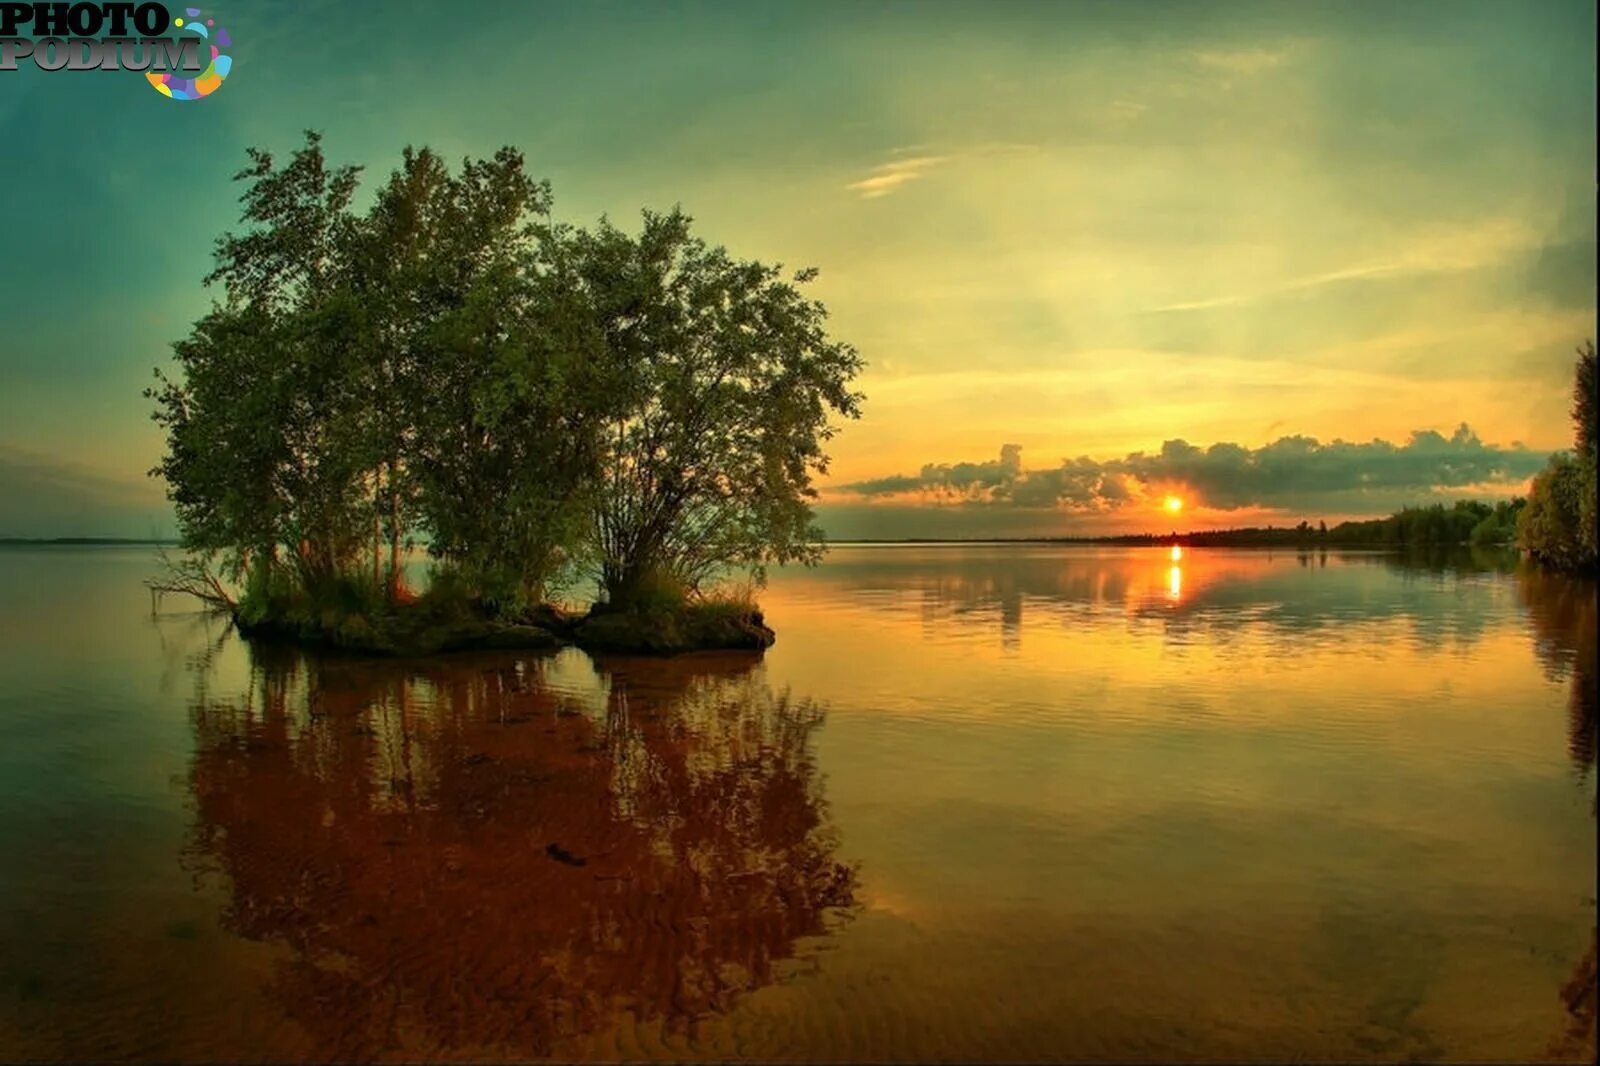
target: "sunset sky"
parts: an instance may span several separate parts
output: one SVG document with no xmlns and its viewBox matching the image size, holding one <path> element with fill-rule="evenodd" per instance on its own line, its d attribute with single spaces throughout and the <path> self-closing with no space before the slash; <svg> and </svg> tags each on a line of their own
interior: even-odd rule
<svg viewBox="0 0 1600 1066">
<path fill-rule="evenodd" d="M 705 237 L 742 255 L 821 268 L 814 290 L 867 361 L 864 416 L 836 438 L 821 513 L 834 536 L 969 536 L 1180 528 L 1386 513 L 1402 503 L 1510 493 L 1571 437 L 1567 414 L 1573 346 L 1596 333 L 1595 14 L 1592 2 L 1460 4 L 917 3 L 560 4 L 249 1 L 208 12 L 233 32 L 234 73 L 212 98 L 174 103 L 128 72 L 0 73 L 0 209 L 5 225 L 0 386 L 0 536 L 174 534 L 160 486 L 145 476 L 163 447 L 140 390 L 211 296 L 200 287 L 214 237 L 237 222 L 235 172 L 251 144 L 288 154 L 306 126 L 322 130 L 330 157 L 367 166 L 369 188 L 410 142 L 458 159 L 512 143 L 553 183 L 558 217 L 634 224 L 639 208 L 683 204 Z"/>
</svg>

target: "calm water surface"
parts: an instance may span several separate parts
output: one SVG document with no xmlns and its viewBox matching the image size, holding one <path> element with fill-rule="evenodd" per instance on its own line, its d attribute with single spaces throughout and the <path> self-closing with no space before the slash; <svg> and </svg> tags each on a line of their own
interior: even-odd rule
<svg viewBox="0 0 1600 1066">
<path fill-rule="evenodd" d="M 147 549 L 0 549 L 0 1059 L 182 1060 L 600 1058 L 1230 1060 L 1593 1059 L 1592 1017 L 1568 1013 L 1561 990 L 1594 963 L 1596 614 L 1593 586 L 1480 566 L 1417 568 L 1380 555 L 944 546 L 836 548 L 820 570 L 778 573 L 762 599 L 780 640 L 763 658 L 592 659 L 582 653 L 465 655 L 397 665 L 263 652 L 171 600 L 157 619 L 138 581 L 154 568 Z"/>
</svg>

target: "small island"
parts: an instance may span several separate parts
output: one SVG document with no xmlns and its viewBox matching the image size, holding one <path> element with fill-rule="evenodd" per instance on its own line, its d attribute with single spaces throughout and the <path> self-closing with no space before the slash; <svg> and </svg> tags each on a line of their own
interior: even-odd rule
<svg viewBox="0 0 1600 1066">
<path fill-rule="evenodd" d="M 360 168 L 330 166 L 314 132 L 283 166 L 259 148 L 241 172 L 244 231 L 221 236 L 208 283 L 222 294 L 174 348 L 178 369 L 147 391 L 168 446 L 158 468 L 178 517 L 182 550 L 149 585 L 153 594 L 187 592 L 233 617 L 241 633 L 374 654 L 417 655 L 470 648 L 553 648 L 570 642 L 595 651 L 670 653 L 707 649 L 765 649 L 775 638 L 752 595 L 771 564 L 817 562 L 823 545 L 811 506 L 836 418 L 858 417 L 862 397 L 849 387 L 863 365 L 856 350 L 826 334 L 826 309 L 802 290 L 817 275 L 738 258 L 693 236 L 682 211 L 644 212 L 641 231 L 630 235 L 604 219 L 590 229 L 553 221 L 550 185 L 531 178 L 513 148 L 451 168 L 431 149 L 408 149 L 365 213 L 354 210 Z M 430 556 L 428 579 L 419 590 L 406 581 L 405 558 L 418 545 Z M 594 604 L 579 614 L 551 605 L 562 589 L 592 588 Z"/>
</svg>

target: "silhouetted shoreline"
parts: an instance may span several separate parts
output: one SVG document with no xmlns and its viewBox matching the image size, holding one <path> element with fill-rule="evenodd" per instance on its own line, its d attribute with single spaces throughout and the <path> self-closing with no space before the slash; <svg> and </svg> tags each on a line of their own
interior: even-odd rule
<svg viewBox="0 0 1600 1066">
<path fill-rule="evenodd" d="M 117 537 L 68 537 L 44 538 L 0 537 L 0 546 L 45 546 L 54 545 L 77 546 L 154 546 L 177 547 L 182 545 L 178 539 L 125 538 Z"/>
<path fill-rule="evenodd" d="M 829 546 L 934 545 L 1027 545 L 1140 546 L 1167 547 L 1173 545 L 1203 547 L 1333 548 L 1371 550 L 1404 550 L 1415 545 L 1368 541 L 1288 540 L 1246 539 L 1236 537 L 1235 533 L 1252 531 L 1086 536 L 984 537 L 962 538 L 844 538 L 827 540 Z M 0 537 L 0 546 L 124 546 L 181 547 L 180 540 L 106 537 L 62 537 L 40 538 Z M 1465 541 L 1455 545 L 1442 543 L 1438 547 L 1468 546 Z"/>
<path fill-rule="evenodd" d="M 1378 541 L 1334 541 L 1317 539 L 1253 539 L 1233 536 L 1234 530 L 1221 533 L 1182 533 L 1073 537 L 902 538 L 892 539 L 874 539 L 854 538 L 827 541 L 830 546 L 954 545 L 1025 545 L 1167 547 L 1175 545 L 1186 547 L 1291 548 L 1306 550 L 1342 550 L 1409 551 L 1420 547 L 1446 549 L 1464 548 L 1471 545 L 1468 541 L 1428 544 L 1398 543 Z M 1512 544 L 1490 546 L 1516 550 Z"/>
</svg>

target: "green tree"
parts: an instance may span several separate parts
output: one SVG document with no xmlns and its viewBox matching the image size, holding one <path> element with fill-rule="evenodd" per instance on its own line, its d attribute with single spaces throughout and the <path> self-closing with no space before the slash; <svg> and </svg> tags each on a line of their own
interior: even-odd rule
<svg viewBox="0 0 1600 1066">
<path fill-rule="evenodd" d="M 328 168 L 317 135 L 308 133 L 305 145 L 280 169 L 267 151 L 250 150 L 251 165 L 236 177 L 251 182 L 243 198 L 245 232 L 225 235 L 217 244 L 216 266 L 205 283 L 221 282 L 225 294 L 174 349 L 182 377 L 157 372 L 155 420 L 167 430 L 169 450 L 154 473 L 166 478 L 187 546 L 205 552 L 222 551 L 233 574 L 247 573 L 254 558 L 266 578 L 284 545 L 292 568 L 306 585 L 327 581 L 360 545 L 355 533 L 363 505 L 352 474 L 350 442 L 358 434 L 357 407 L 346 387 L 352 371 L 350 307 L 342 297 L 345 264 L 341 252 L 350 231 L 349 203 L 356 187 L 357 168 Z"/>
<path fill-rule="evenodd" d="M 603 591 L 612 606 L 630 605 L 656 594 L 682 595 L 726 567 L 746 567 L 760 579 L 767 563 L 817 560 L 822 536 L 811 515 L 812 476 L 826 470 L 825 442 L 833 435 L 832 416 L 857 417 L 861 398 L 848 387 L 863 364 L 854 348 L 827 337 L 825 308 L 800 290 L 816 273 L 806 269 L 785 280 L 777 267 L 741 260 L 690 235 L 690 219 L 676 210 L 666 214 L 645 212 L 642 231 L 634 238 L 603 220 L 594 232 L 572 232 L 570 246 L 608 366 L 614 368 L 615 402 L 602 427 L 601 475 L 594 492 L 592 535 Z"/>
<path fill-rule="evenodd" d="M 1600 467 L 1600 380 L 1597 376 L 1596 353 L 1593 342 L 1589 341 L 1578 349 L 1578 359 L 1575 370 L 1574 399 L 1572 413 L 1575 426 L 1575 441 L 1582 485 L 1579 506 L 1579 536 L 1591 566 L 1600 558 L 1600 532 L 1597 528 L 1597 471 Z"/>
<path fill-rule="evenodd" d="M 592 232 L 553 224 L 549 186 L 526 176 L 523 157 L 510 148 L 452 170 L 431 150 L 408 148 L 365 214 L 351 210 L 359 171 L 328 166 L 316 133 L 285 164 L 255 148 L 243 173 L 243 229 L 219 240 L 210 284 L 221 282 L 223 296 L 174 349 L 180 371 L 149 390 L 170 445 L 161 465 L 189 548 L 222 556 L 268 606 L 279 596 L 315 606 L 375 591 L 399 599 L 404 548 L 417 533 L 470 597 L 491 612 L 538 603 L 554 578 L 584 562 L 599 571 L 609 603 L 634 603 L 648 587 L 683 596 L 720 568 L 816 559 L 821 543 L 809 506 L 835 415 L 855 417 L 861 399 L 847 387 L 862 364 L 853 349 L 826 336 L 824 307 L 800 292 L 813 271 L 783 279 L 777 268 L 738 259 L 691 236 L 685 215 L 646 213 L 643 233 L 632 238 L 603 220 Z"/>
<path fill-rule="evenodd" d="M 416 426 L 407 454 L 419 488 L 419 519 L 433 554 L 456 565 L 485 599 L 497 605 L 536 603 L 563 565 L 574 562 L 599 470 L 599 429 L 614 400 L 612 368 L 570 254 L 571 233 L 548 222 L 549 189 L 523 175 L 521 156 L 506 149 L 490 161 L 470 162 L 443 187 L 446 201 L 438 210 L 440 245 L 430 261 L 445 268 L 430 286 L 449 297 L 432 308 L 417 335 L 418 352 L 407 391 Z"/>
<path fill-rule="evenodd" d="M 498 607 L 537 601 L 580 520 L 581 490 L 594 478 L 594 369 L 571 291 L 573 279 L 559 264 L 559 231 L 549 225 L 550 188 L 526 175 L 522 155 L 507 147 L 488 160 L 466 160 L 456 175 L 430 149 L 408 150 L 359 227 L 361 302 L 370 320 L 366 391 L 370 396 L 372 467 L 377 485 L 375 529 L 387 534 L 391 581 L 398 581 L 402 537 L 415 528 L 427 537 L 431 554 L 450 563 L 476 594 Z"/>
<path fill-rule="evenodd" d="M 1597 378 L 1596 351 L 1592 341 L 1587 341 L 1577 349 L 1578 359 L 1576 363 L 1572 413 L 1575 429 L 1575 444 L 1579 455 L 1594 458 L 1600 446 L 1600 378 Z"/>
<path fill-rule="evenodd" d="M 1596 394 L 1597 385 L 1594 344 L 1589 341 L 1579 348 L 1575 368 L 1572 412 L 1576 450 L 1575 454 L 1557 453 L 1532 483 L 1527 503 L 1517 523 L 1518 542 L 1542 563 L 1561 569 L 1592 569 L 1600 559 L 1600 544 L 1597 540 L 1596 505 L 1597 448 L 1600 443 L 1596 422 L 1600 399 Z"/>
<path fill-rule="evenodd" d="M 1576 569 L 1586 563 L 1582 532 L 1582 497 L 1586 489 L 1583 465 L 1564 452 L 1552 457 L 1545 470 L 1535 477 L 1518 528 L 1518 539 L 1538 560 L 1561 569 Z"/>
</svg>

